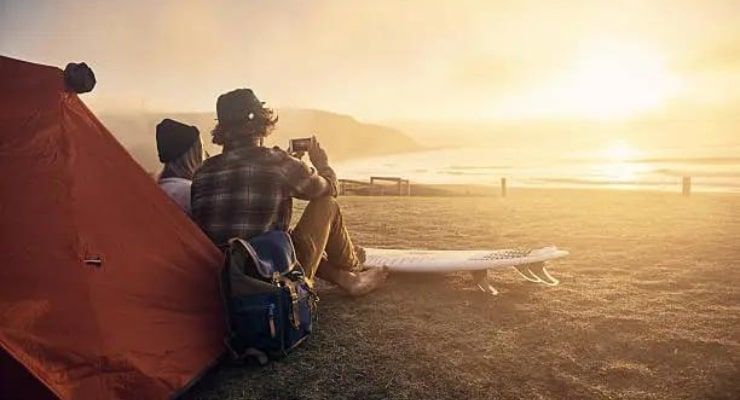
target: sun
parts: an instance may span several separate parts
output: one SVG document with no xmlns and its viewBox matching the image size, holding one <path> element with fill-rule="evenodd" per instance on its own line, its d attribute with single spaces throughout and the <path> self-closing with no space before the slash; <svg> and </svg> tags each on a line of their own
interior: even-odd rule
<svg viewBox="0 0 740 400">
<path fill-rule="evenodd" d="M 627 143 L 622 141 L 618 141 L 613 143 L 608 146 L 601 152 L 600 157 L 601 158 L 607 161 L 614 162 L 626 162 L 635 159 L 639 154 L 639 152 Z"/>
<path fill-rule="evenodd" d="M 625 182 L 623 183 L 634 181 L 639 173 L 643 172 L 644 168 L 641 164 L 634 162 L 641 156 L 641 152 L 636 149 L 629 144 L 623 141 L 618 141 L 606 146 L 603 151 L 598 152 L 597 156 L 600 162 L 596 164 L 598 173 L 610 181 Z"/>
<path fill-rule="evenodd" d="M 669 71 L 658 52 L 638 45 L 616 42 L 598 42 L 586 47 L 559 86 L 559 96 L 565 108 L 572 112 L 583 116 L 604 119 L 625 117 L 661 106 L 679 90 L 678 79 Z"/>
<path fill-rule="evenodd" d="M 557 117 L 605 120 L 624 119 L 663 106 L 680 92 L 682 87 L 682 80 L 669 69 L 661 53 L 642 43 L 614 40 L 600 40 L 587 43 L 578 50 L 570 61 L 566 60 L 560 72 L 548 80 L 539 82 L 516 94 L 497 105 L 500 114 L 516 117 Z"/>
</svg>

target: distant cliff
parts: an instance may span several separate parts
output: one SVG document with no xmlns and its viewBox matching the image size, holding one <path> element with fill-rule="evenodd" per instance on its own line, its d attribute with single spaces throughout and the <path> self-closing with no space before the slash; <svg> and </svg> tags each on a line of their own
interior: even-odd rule
<svg viewBox="0 0 740 400">
<path fill-rule="evenodd" d="M 283 148 L 287 147 L 288 139 L 316 135 L 329 154 L 331 160 L 342 160 L 419 150 L 423 147 L 399 130 L 381 125 L 360 122 L 350 116 L 323 111 L 304 109 L 278 109 L 279 120 L 276 130 L 265 140 L 268 145 L 277 145 Z M 210 132 L 215 124 L 215 114 L 209 113 L 117 113 L 115 114 L 101 114 L 99 118 L 147 171 L 157 171 L 160 167 L 156 152 L 155 137 L 155 126 L 164 118 L 172 118 L 198 127 L 207 150 L 212 154 L 220 153 L 220 148 L 210 143 Z"/>
</svg>

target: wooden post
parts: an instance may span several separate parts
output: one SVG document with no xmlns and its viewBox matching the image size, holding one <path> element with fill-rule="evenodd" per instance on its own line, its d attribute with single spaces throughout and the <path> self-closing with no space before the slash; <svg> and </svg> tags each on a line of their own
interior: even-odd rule
<svg viewBox="0 0 740 400">
<path fill-rule="evenodd" d="M 501 178 L 501 196 L 505 198 L 507 195 L 507 189 L 506 182 L 506 178 Z"/>
<path fill-rule="evenodd" d="M 687 176 L 684 176 L 682 180 L 682 192 L 683 196 L 687 197 L 690 195 L 691 189 L 691 177 Z"/>
</svg>

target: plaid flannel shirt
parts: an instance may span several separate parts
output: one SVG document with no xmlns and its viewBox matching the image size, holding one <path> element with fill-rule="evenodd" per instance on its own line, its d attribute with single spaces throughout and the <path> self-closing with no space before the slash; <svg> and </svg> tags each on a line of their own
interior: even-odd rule
<svg viewBox="0 0 740 400">
<path fill-rule="evenodd" d="M 278 148 L 254 147 L 245 147 L 232 150 L 209 159 L 196 171 L 191 188 L 192 217 L 216 245 L 224 245 L 230 238 L 237 237 L 247 239 L 270 230 L 288 230 L 292 214 L 292 197 L 308 200 L 330 194 L 336 196 L 336 175 L 328 165 L 318 167 L 318 171 Z"/>
</svg>

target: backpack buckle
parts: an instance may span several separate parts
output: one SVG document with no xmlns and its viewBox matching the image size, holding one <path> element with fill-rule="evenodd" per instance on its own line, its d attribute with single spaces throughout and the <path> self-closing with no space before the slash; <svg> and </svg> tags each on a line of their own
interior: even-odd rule
<svg viewBox="0 0 740 400">
<path fill-rule="evenodd" d="M 291 300 L 291 304 L 292 312 L 290 316 L 290 320 L 292 325 L 294 329 L 298 329 L 300 325 L 300 319 L 298 298 L 298 294 L 294 282 L 288 281 L 286 279 L 286 287 L 288 288 Z"/>
</svg>

